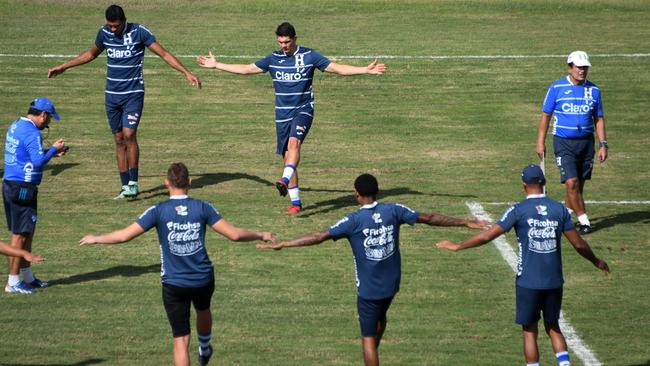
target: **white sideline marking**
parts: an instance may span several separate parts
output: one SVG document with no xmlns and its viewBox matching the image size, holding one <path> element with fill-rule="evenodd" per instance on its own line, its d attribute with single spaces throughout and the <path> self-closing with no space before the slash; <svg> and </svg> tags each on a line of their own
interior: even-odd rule
<svg viewBox="0 0 650 366">
<path fill-rule="evenodd" d="M 599 205 L 597 204 L 610 205 L 646 205 L 650 204 L 650 201 L 644 200 L 627 200 L 619 201 L 607 200 L 603 201 L 589 200 L 585 200 L 585 204 L 594 204 Z M 483 202 L 484 205 L 511 205 L 517 202 Z"/>
<path fill-rule="evenodd" d="M 565 318 L 561 310 L 560 315 L 559 323 L 568 345 L 576 356 L 580 359 L 585 366 L 602 366 L 601 362 L 598 360 L 593 352 L 583 341 L 572 326 Z M 504 234 L 493 241 L 496 247 L 499 251 L 501 255 L 515 273 L 517 272 L 518 256 L 512 248 L 507 242 Z M 487 214 L 482 205 L 476 202 L 466 202 L 466 204 L 474 216 L 479 219 L 492 221 L 491 217 Z"/>
<path fill-rule="evenodd" d="M 567 58 L 565 54 L 544 54 L 540 55 L 337 55 L 326 56 L 335 59 L 376 59 L 413 60 L 457 60 L 486 59 L 526 59 L 549 58 Z M 0 57 L 9 57 L 24 58 L 28 57 L 37 58 L 70 58 L 75 57 L 79 54 L 8 54 L 0 53 Z M 614 54 L 591 54 L 591 57 L 614 58 L 629 58 L 650 57 L 650 53 L 616 53 Z M 218 59 L 259 59 L 265 57 L 265 55 L 214 55 Z M 195 58 L 199 55 L 175 55 L 179 58 Z M 145 57 L 152 58 L 159 57 L 154 55 L 145 55 Z M 103 54 L 99 57 L 106 57 Z"/>
</svg>

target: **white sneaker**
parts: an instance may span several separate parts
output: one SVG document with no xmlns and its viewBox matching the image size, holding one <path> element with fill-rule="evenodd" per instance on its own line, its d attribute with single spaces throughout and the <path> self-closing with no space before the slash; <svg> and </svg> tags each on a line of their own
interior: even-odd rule
<svg viewBox="0 0 650 366">
<path fill-rule="evenodd" d="M 6 285 L 5 290 L 6 293 L 23 294 L 33 294 L 38 293 L 36 289 L 28 285 L 23 281 L 19 281 L 17 284 L 12 286 L 8 284 Z"/>
<path fill-rule="evenodd" d="M 115 200 L 122 199 L 129 197 L 130 189 L 128 185 L 123 185 L 119 193 L 116 197 L 114 197 Z"/>
</svg>

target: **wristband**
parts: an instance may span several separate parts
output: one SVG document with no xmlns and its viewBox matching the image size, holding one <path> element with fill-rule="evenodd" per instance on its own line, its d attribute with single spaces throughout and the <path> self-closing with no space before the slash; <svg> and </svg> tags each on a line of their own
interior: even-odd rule
<svg viewBox="0 0 650 366">
<path fill-rule="evenodd" d="M 608 150 L 608 145 L 606 140 L 603 140 L 599 141 L 599 148 L 606 148 L 604 149 Z"/>
</svg>

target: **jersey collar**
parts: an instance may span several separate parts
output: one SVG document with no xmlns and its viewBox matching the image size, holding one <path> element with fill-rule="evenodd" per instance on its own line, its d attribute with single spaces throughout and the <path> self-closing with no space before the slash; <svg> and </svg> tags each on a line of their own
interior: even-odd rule
<svg viewBox="0 0 650 366">
<path fill-rule="evenodd" d="M 361 206 L 360 209 L 370 209 L 375 207 L 378 203 L 376 200 L 375 202 Z"/>
<path fill-rule="evenodd" d="M 35 123 L 29 118 L 25 117 L 20 117 L 20 119 L 26 121 L 30 123 L 35 127 L 36 127 Z"/>
<path fill-rule="evenodd" d="M 170 199 L 187 199 L 188 197 L 188 195 L 174 195 L 170 196 Z"/>
<path fill-rule="evenodd" d="M 527 195 L 526 199 L 537 198 L 542 198 L 546 197 L 546 195 L 542 193 L 543 194 L 533 194 Z"/>
</svg>

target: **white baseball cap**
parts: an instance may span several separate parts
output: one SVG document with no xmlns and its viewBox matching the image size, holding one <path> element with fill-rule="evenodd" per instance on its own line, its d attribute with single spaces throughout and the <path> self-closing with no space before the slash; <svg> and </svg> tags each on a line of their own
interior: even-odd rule
<svg viewBox="0 0 650 366">
<path fill-rule="evenodd" d="M 569 55 L 567 60 L 567 64 L 573 64 L 578 67 L 582 67 L 584 66 L 591 67 L 591 64 L 589 60 L 589 56 L 585 52 L 581 51 L 574 51 Z"/>
</svg>

